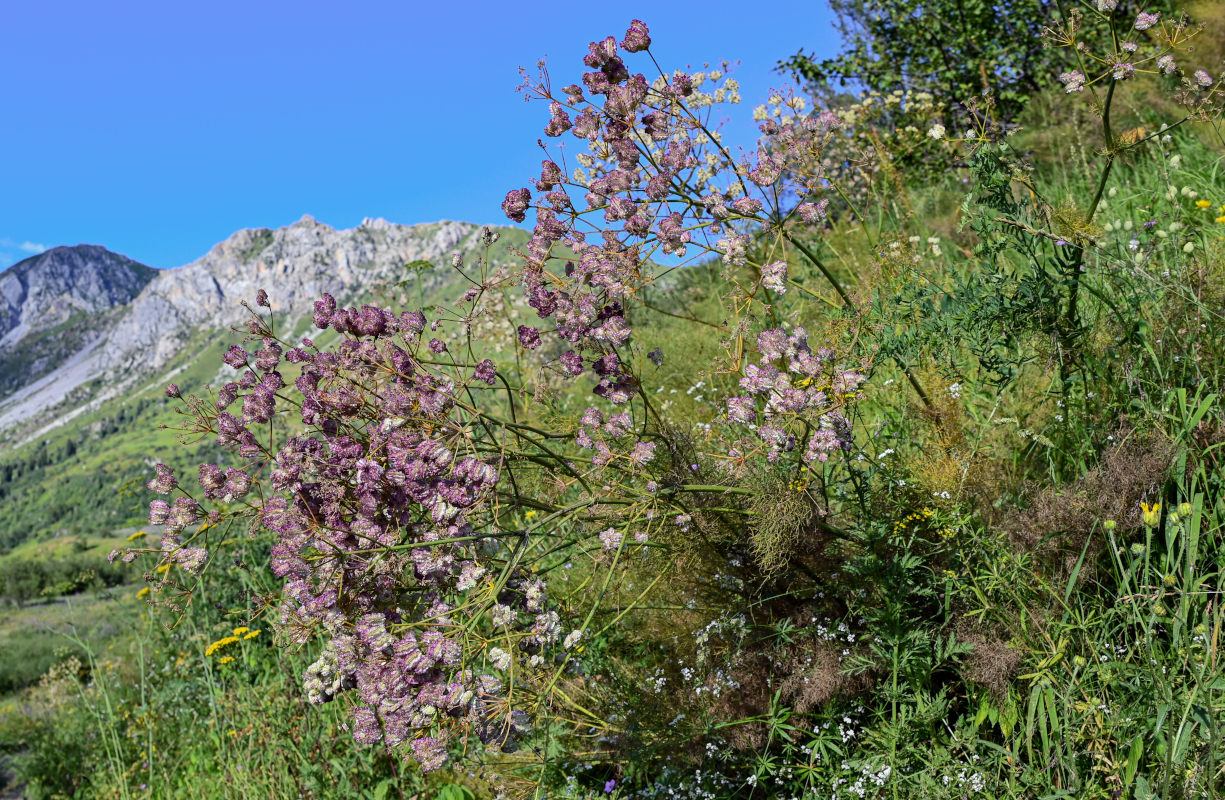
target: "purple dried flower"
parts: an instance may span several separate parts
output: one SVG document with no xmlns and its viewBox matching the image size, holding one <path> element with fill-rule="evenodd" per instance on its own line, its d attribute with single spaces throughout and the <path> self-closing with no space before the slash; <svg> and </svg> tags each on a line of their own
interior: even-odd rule
<svg viewBox="0 0 1225 800">
<path fill-rule="evenodd" d="M 573 124 L 569 115 L 559 102 L 555 101 L 550 104 L 551 115 L 549 123 L 545 126 L 545 134 L 550 137 L 557 137 L 573 127 Z"/>
<path fill-rule="evenodd" d="M 599 538 L 605 550 L 613 550 L 619 547 L 623 539 L 623 533 L 618 531 L 614 528 L 609 528 L 599 534 Z"/>
<path fill-rule="evenodd" d="M 150 511 L 149 522 L 152 525 L 157 525 L 164 524 L 168 517 L 170 509 L 169 503 L 164 500 L 157 499 L 150 502 L 149 507 Z"/>
<path fill-rule="evenodd" d="M 207 560 L 208 554 L 206 549 L 198 547 L 191 547 L 178 549 L 171 558 L 188 572 L 194 574 L 199 574 Z"/>
<path fill-rule="evenodd" d="M 1085 86 L 1085 76 L 1081 73 L 1077 71 L 1064 72 L 1059 75 L 1060 82 L 1064 84 L 1066 93 L 1070 93 L 1082 91 Z"/>
<path fill-rule="evenodd" d="M 177 398 L 181 397 L 180 387 L 173 383 L 169 383 L 165 388 L 165 395 L 169 398 Z"/>
<path fill-rule="evenodd" d="M 251 478 L 247 473 L 241 470 L 233 468 L 226 468 L 226 480 L 223 488 L 225 497 L 232 499 L 237 499 L 243 497 L 249 492 L 251 484 Z"/>
<path fill-rule="evenodd" d="M 232 345 L 228 350 L 223 357 L 223 361 L 228 365 L 235 369 L 239 369 L 246 366 L 249 354 L 241 347 L 237 345 Z"/>
<path fill-rule="evenodd" d="M 786 283 L 788 270 L 786 262 L 782 261 L 778 261 L 762 266 L 761 273 L 762 285 L 766 288 L 778 294 L 782 294 L 786 292 L 787 288 Z"/>
<path fill-rule="evenodd" d="M 563 366 L 570 375 L 577 376 L 581 374 L 584 370 L 582 358 L 572 351 L 568 351 L 562 355 L 559 359 Z"/>
<path fill-rule="evenodd" d="M 474 370 L 474 379 L 485 383 L 492 386 L 496 384 L 496 371 L 494 363 L 489 359 L 485 359 L 478 364 Z"/>
<path fill-rule="evenodd" d="M 431 772 L 444 766 L 447 762 L 447 749 L 440 741 L 429 736 L 421 736 L 420 740 L 415 738 L 412 743 L 413 757 L 421 767 L 421 772 Z"/>
<path fill-rule="evenodd" d="M 656 446 L 655 442 L 638 441 L 629 454 L 628 458 L 638 464 L 643 465 L 650 462 L 654 457 Z"/>
<path fill-rule="evenodd" d="M 827 218 L 828 208 L 829 203 L 828 199 L 823 199 L 815 203 L 808 202 L 800 204 L 796 209 L 802 220 L 807 223 L 811 224 L 823 221 Z"/>
<path fill-rule="evenodd" d="M 532 351 L 541 345 L 541 340 L 539 330 L 535 328 L 523 325 L 519 325 L 517 329 L 518 339 L 521 346 Z"/>
<path fill-rule="evenodd" d="M 431 351 L 436 354 L 440 354 L 446 352 L 447 346 L 443 341 L 437 338 L 431 338 L 428 343 L 428 346 Z"/>
<path fill-rule="evenodd" d="M 263 289 L 259 289 L 256 294 L 256 304 L 259 306 L 270 308 L 270 305 L 267 292 Z"/>
<path fill-rule="evenodd" d="M 1157 61 L 1157 65 L 1162 72 L 1167 75 L 1172 74 L 1178 68 L 1174 58 L 1172 56 L 1167 54 L 1160 57 Z"/>
<path fill-rule="evenodd" d="M 1210 87 L 1213 83 L 1213 78 L 1204 70 L 1200 69 L 1195 71 L 1194 76 L 1196 83 L 1201 87 Z"/>
<path fill-rule="evenodd" d="M 502 208 L 507 217 L 515 222 L 523 222 L 526 217 L 526 211 L 531 201 L 531 194 L 528 188 L 524 187 L 519 189 L 509 191 L 502 204 Z"/>
<path fill-rule="evenodd" d="M 626 52 L 635 53 L 647 50 L 651 44 L 648 26 L 639 19 L 633 19 L 620 45 Z"/>
<path fill-rule="evenodd" d="M 146 486 L 149 490 L 162 494 L 169 494 L 172 490 L 178 486 L 177 480 L 172 470 L 164 464 L 159 463 L 155 465 L 155 477 L 148 482 Z"/>
<path fill-rule="evenodd" d="M 1138 15 L 1134 25 L 1135 29 L 1141 31 L 1149 29 L 1158 23 L 1160 19 L 1160 12 L 1141 12 Z"/>
</svg>

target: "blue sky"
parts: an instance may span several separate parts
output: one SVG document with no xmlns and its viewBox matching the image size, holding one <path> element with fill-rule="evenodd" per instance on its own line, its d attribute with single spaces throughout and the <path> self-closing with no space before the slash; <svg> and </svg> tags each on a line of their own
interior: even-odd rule
<svg viewBox="0 0 1225 800">
<path fill-rule="evenodd" d="M 773 71 L 776 62 L 801 48 L 832 54 L 838 46 L 825 3 L 814 0 L 642 4 L 612 7 L 575 3 L 351 2 L 57 2 L 3 3 L 0 22 L 8 34 L 0 55 L 0 105 L 5 118 L 0 134 L 4 176 L 0 183 L 0 268 L 58 244 L 97 243 L 158 268 L 190 262 L 239 228 L 285 226 L 307 213 L 338 228 L 354 227 L 367 215 L 405 224 L 450 219 L 501 223 L 501 196 L 537 173 L 547 108 L 517 95 L 518 66 L 532 68 L 542 55 L 560 86 L 577 80 L 587 41 L 611 34 L 620 38 L 632 16 L 648 22 L 654 40 L 653 51 L 666 69 L 735 60 L 744 100 L 728 135 L 742 146 L 752 143 L 751 108 L 788 79 Z"/>
</svg>

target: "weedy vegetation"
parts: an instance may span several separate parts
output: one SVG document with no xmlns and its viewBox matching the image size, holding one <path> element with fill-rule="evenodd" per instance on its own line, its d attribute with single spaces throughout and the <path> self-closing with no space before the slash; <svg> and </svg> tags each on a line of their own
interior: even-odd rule
<svg viewBox="0 0 1225 800">
<path fill-rule="evenodd" d="M 1222 570 L 1225 566 L 1222 371 L 1225 229 L 1219 10 L 1204 5 L 1206 29 L 1169 6 L 1120 0 L 937 3 L 839 4 L 848 50 L 823 63 L 801 53 L 781 65 L 803 88 L 775 93 L 751 111 L 761 133 L 756 153 L 732 153 L 713 121 L 740 105 L 740 87 L 724 63 L 687 73 L 656 62 L 645 23 L 590 44 L 581 70 L 525 72 L 523 90 L 543 108 L 542 170 L 501 205 L 510 220 L 534 223 L 513 264 L 451 258 L 463 293 L 431 305 L 343 307 L 326 295 L 315 304 L 308 332 L 257 295 L 243 337 L 222 356 L 233 378 L 165 392 L 179 403 L 181 443 L 160 458 L 177 466 L 199 441 L 213 449 L 197 471 L 155 467 L 148 537 L 114 548 L 111 561 L 141 565 L 147 607 L 123 657 L 98 652 L 86 641 L 17 699 L 4 735 L 31 796 L 813 798 L 1213 798 L 1225 792 Z M 832 83 L 843 78 L 865 87 L 853 98 Z"/>
</svg>

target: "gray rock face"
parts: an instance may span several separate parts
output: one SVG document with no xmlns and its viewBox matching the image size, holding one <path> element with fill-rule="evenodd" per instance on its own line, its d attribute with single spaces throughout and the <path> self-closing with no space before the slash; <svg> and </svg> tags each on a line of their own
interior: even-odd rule
<svg viewBox="0 0 1225 800">
<path fill-rule="evenodd" d="M 154 276 L 156 271 L 144 265 L 95 245 L 79 245 L 72 247 L 60 246 L 22 261 L 0 274 L 0 350 L 14 346 L 19 340 L 32 333 L 59 325 L 77 312 L 92 314 L 130 303 Z"/>
<path fill-rule="evenodd" d="M 236 232 L 197 261 L 180 268 L 154 271 L 137 264 L 125 281 L 93 279 L 85 267 L 44 270 L 34 290 L 28 276 L 40 271 L 29 267 L 10 277 L 16 267 L 0 275 L 0 330 L 6 337 L 46 317 L 49 308 L 71 308 L 91 312 L 127 304 L 113 313 L 61 365 L 7 397 L 0 396 L 0 431 L 36 418 L 41 431 L 86 409 L 61 406 L 75 388 L 103 376 L 105 388 L 87 402 L 95 405 L 170 366 L 171 359 L 194 357 L 181 349 L 197 330 L 223 331 L 247 318 L 241 301 L 253 303 L 257 290 L 266 289 L 279 320 L 310 315 L 313 301 L 327 291 L 343 302 L 380 282 L 406 279 L 405 265 L 420 258 L 441 265 L 453 251 L 469 257 L 480 248 L 480 226 L 451 222 L 406 226 L 368 219 L 355 229 L 337 230 L 306 216 L 294 224 L 276 230 L 252 229 Z M 81 250 L 80 265 L 88 262 L 85 251 L 128 261 L 99 247 L 57 248 L 35 258 L 67 259 L 69 254 Z M 416 274 L 427 287 L 447 279 L 450 273 L 441 270 Z M 58 405 L 55 419 L 48 421 L 44 412 Z"/>
</svg>

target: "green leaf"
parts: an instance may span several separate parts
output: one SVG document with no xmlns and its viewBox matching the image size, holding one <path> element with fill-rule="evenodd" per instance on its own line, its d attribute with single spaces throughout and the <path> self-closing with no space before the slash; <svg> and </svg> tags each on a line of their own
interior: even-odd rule
<svg viewBox="0 0 1225 800">
<path fill-rule="evenodd" d="M 1143 752 L 1143 736 L 1136 736 L 1132 743 L 1128 757 L 1125 765 L 1124 776 L 1124 788 L 1130 787 L 1135 778 L 1138 765 Z"/>
</svg>

